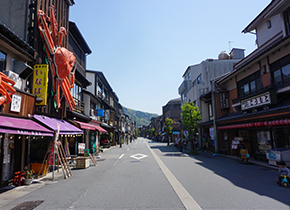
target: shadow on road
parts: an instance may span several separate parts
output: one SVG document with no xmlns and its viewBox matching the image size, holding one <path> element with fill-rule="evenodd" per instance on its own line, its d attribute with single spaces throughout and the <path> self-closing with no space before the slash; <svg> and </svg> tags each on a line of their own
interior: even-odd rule
<svg viewBox="0 0 290 210">
<path fill-rule="evenodd" d="M 161 145 L 151 145 L 151 149 L 159 149 L 163 153 L 162 156 L 173 157 L 186 157 L 193 158 L 198 161 L 193 164 L 198 164 L 204 167 L 218 175 L 228 180 L 235 185 L 239 187 L 253 192 L 261 196 L 265 196 L 276 200 L 286 205 L 290 206 L 290 198 L 289 200 L 290 189 L 278 186 L 276 183 L 278 176 L 279 175 L 277 171 L 261 166 L 253 164 L 240 164 L 240 160 L 232 159 L 220 156 L 213 156 L 211 153 L 199 151 L 200 155 L 190 156 L 183 154 L 176 148 L 172 145 L 169 146 L 160 144 Z"/>
</svg>

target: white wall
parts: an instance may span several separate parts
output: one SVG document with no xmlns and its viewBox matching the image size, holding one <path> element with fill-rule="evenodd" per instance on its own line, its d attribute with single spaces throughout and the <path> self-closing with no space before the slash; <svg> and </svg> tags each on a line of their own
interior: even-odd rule
<svg viewBox="0 0 290 210">
<path fill-rule="evenodd" d="M 257 41 L 258 47 L 262 46 L 262 45 L 273 37 L 278 33 L 282 31 L 283 29 L 283 22 L 282 22 L 280 14 L 278 14 L 274 16 L 264 20 L 256 29 L 257 36 Z M 271 22 L 271 28 L 268 28 L 267 25 L 267 21 L 270 20 Z"/>
<path fill-rule="evenodd" d="M 95 88 L 96 84 L 95 79 L 95 74 L 93 73 L 86 72 L 86 76 L 87 80 L 88 80 L 93 84 L 87 87 L 87 91 L 91 92 L 92 94 L 96 95 Z"/>
</svg>

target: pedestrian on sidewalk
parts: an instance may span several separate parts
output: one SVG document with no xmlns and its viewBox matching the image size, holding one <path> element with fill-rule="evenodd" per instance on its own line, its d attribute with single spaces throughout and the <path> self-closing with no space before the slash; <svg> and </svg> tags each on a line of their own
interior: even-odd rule
<svg viewBox="0 0 290 210">
<path fill-rule="evenodd" d="M 280 174 L 278 178 L 277 184 L 281 186 L 282 184 L 282 180 L 285 178 L 282 176 L 287 176 L 286 178 L 289 183 L 290 183 L 290 170 L 286 167 L 286 163 L 282 160 L 283 161 L 280 161 L 279 165 L 279 169 L 278 171 Z"/>
</svg>

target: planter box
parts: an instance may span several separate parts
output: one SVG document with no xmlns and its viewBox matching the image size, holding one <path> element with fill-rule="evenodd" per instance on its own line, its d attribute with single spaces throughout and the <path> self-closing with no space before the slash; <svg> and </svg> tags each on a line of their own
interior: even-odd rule
<svg viewBox="0 0 290 210">
<path fill-rule="evenodd" d="M 89 167 L 90 163 L 90 161 L 88 157 L 78 157 L 74 160 L 76 160 L 76 168 L 80 168 L 84 169 Z"/>
</svg>

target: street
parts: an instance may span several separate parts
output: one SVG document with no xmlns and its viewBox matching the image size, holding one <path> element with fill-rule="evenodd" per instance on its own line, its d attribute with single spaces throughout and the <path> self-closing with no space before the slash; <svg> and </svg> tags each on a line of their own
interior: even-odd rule
<svg viewBox="0 0 290 210">
<path fill-rule="evenodd" d="M 14 200 L 0 208 L 4 210 L 11 209 L 28 201 L 39 201 L 39 205 L 34 209 L 77 209 L 81 210 L 94 209 L 173 209 L 289 209 L 290 203 L 289 195 L 290 189 L 279 187 L 276 183 L 278 175 L 277 171 L 253 164 L 241 164 L 236 160 L 201 152 L 201 154 L 193 157 L 179 152 L 173 145 L 167 146 L 167 143 L 153 142 L 147 139 L 140 138 L 120 148 L 116 146 L 102 153 L 97 166 L 92 166 L 86 169 L 72 169 L 72 176 L 67 179 L 60 178 L 53 182 L 47 181 L 44 186 Z"/>
</svg>

